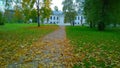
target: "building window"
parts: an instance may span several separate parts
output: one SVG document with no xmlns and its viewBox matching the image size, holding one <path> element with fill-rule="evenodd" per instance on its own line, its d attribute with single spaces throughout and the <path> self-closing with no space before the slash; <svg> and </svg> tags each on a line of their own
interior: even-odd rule
<svg viewBox="0 0 120 68">
<path fill-rule="evenodd" d="M 59 19 L 57 16 L 57 21 Z"/>
<path fill-rule="evenodd" d="M 73 23 L 76 24 L 76 22 Z"/>
<path fill-rule="evenodd" d="M 52 24 L 52 22 L 49 23 Z"/>
<path fill-rule="evenodd" d="M 55 17 L 54 15 L 54 19 L 55 21 Z"/>
<path fill-rule="evenodd" d="M 78 15 L 78 20 L 80 20 L 80 17 Z"/>
<path fill-rule="evenodd" d="M 50 18 L 52 21 L 52 16 Z"/>
</svg>

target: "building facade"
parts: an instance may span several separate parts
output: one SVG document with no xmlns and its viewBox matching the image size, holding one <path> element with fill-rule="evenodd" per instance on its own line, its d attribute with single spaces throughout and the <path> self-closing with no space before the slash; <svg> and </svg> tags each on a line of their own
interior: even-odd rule
<svg viewBox="0 0 120 68">
<path fill-rule="evenodd" d="M 47 20 L 44 21 L 44 24 L 52 24 L 63 25 L 67 25 L 65 24 L 70 25 L 70 23 L 64 23 L 64 13 L 61 11 L 53 11 L 47 23 Z M 85 20 L 81 14 L 77 14 L 76 19 L 75 17 L 74 24 L 77 25 L 81 25 L 85 23 Z"/>
<path fill-rule="evenodd" d="M 48 24 L 54 24 L 63 25 L 64 23 L 64 15 L 62 11 L 53 11 L 49 19 Z M 44 24 L 46 24 L 48 22 L 45 20 Z"/>
</svg>

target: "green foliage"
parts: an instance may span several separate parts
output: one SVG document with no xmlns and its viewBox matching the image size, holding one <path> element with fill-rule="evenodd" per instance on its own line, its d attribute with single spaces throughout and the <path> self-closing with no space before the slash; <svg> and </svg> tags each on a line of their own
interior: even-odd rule
<svg viewBox="0 0 120 68">
<path fill-rule="evenodd" d="M 83 15 L 84 2 L 84 0 L 75 0 L 77 12 L 82 15 Z"/>
<path fill-rule="evenodd" d="M 98 28 L 102 28 L 103 31 L 105 26 L 105 25 L 112 24 L 118 24 L 120 22 L 119 17 L 120 17 L 120 13 L 118 12 L 120 12 L 120 8 L 117 6 L 120 6 L 120 1 L 118 0 L 113 0 L 115 1 L 111 0 L 85 0 L 84 7 L 84 14 L 88 23 L 93 23 L 94 25 L 98 25 Z"/>
<path fill-rule="evenodd" d="M 50 16 L 52 12 L 51 7 L 50 9 L 51 0 L 45 0 L 43 1 L 44 5 L 40 10 L 40 15 L 42 23 L 46 17 L 48 19 Z"/>
<path fill-rule="evenodd" d="M 100 21 L 102 17 L 101 16 L 102 6 L 102 4 L 101 0 L 86 0 L 84 6 L 84 14 L 85 12 L 86 19 L 88 23 L 91 22 L 95 23 L 96 24 Z"/>
<path fill-rule="evenodd" d="M 2 12 L 0 12 L 0 25 L 4 25 L 4 18 Z"/>
<path fill-rule="evenodd" d="M 5 9 L 8 10 L 12 7 L 14 0 L 2 0 L 5 4 Z"/>
<path fill-rule="evenodd" d="M 58 7 L 56 5 L 54 8 L 55 11 L 58 11 Z"/>
<path fill-rule="evenodd" d="M 15 22 L 20 23 L 24 22 L 24 17 L 22 11 L 20 11 L 20 10 L 16 8 L 15 10 L 14 17 Z"/>
<path fill-rule="evenodd" d="M 113 24 L 116 23 L 116 24 L 120 24 L 120 18 L 119 20 L 120 16 L 120 12 L 119 14 L 120 10 L 120 7 L 119 9 L 120 4 L 120 0 L 116 0 L 112 1 L 114 0 L 109 0 L 108 3 L 108 7 L 107 5 L 108 10 L 108 14 L 107 12 L 108 18 L 107 19 L 109 20 L 105 21 Z"/>
<path fill-rule="evenodd" d="M 74 21 L 77 14 L 75 10 L 75 5 L 73 4 L 73 0 L 64 0 L 62 4 L 63 4 L 63 11 L 65 15 L 65 22 L 67 23 L 68 22 L 72 24 L 73 23 L 74 25 L 73 21 Z"/>
<path fill-rule="evenodd" d="M 65 22 L 70 22 L 72 25 L 73 21 L 74 19 L 75 21 L 76 13 L 77 12 L 65 12 Z"/>
<path fill-rule="evenodd" d="M 30 13 L 30 18 L 34 21 L 32 22 L 37 22 L 37 10 L 36 9 L 32 9 Z"/>
<path fill-rule="evenodd" d="M 4 15 L 5 20 L 8 24 L 9 23 L 13 22 L 14 15 L 14 11 L 12 10 L 5 10 Z"/>
<path fill-rule="evenodd" d="M 4 14 L 6 18 L 7 21 L 10 22 L 14 20 L 16 20 L 13 22 L 23 22 L 23 19 L 26 24 L 30 19 L 32 19 L 34 23 L 35 22 L 38 20 L 36 19 L 41 19 L 36 17 L 39 16 L 40 18 L 40 15 L 42 20 L 44 20 L 46 17 L 48 19 L 50 16 L 52 11 L 50 7 L 51 1 L 52 0 L 43 0 L 41 3 L 40 0 L 21 0 L 23 1 L 15 0 L 6 0 L 4 1 L 6 6 L 5 8 L 6 8 L 5 14 Z M 14 6 L 15 11 L 10 10 L 12 3 L 16 4 Z M 34 8 L 35 4 L 38 9 L 38 10 L 37 12 L 35 8 Z M 15 14 L 12 13 L 15 12 Z M 41 9 L 39 8 L 42 7 Z"/>
<path fill-rule="evenodd" d="M 76 64 L 74 68 L 93 68 L 91 67 L 96 68 L 119 68 L 120 60 L 119 61 L 120 53 L 120 28 L 114 28 L 105 30 L 107 31 L 100 32 L 95 29 L 90 29 L 86 27 L 80 27 L 78 26 L 74 27 L 68 26 L 66 29 L 67 38 L 70 39 L 70 43 L 75 47 L 74 52 L 79 55 L 80 58 L 83 54 L 85 56 L 83 57 L 82 57 L 80 62 L 77 63 L 79 64 Z"/>
<path fill-rule="evenodd" d="M 25 23 L 26 22 L 30 19 L 31 12 L 33 9 L 34 5 L 36 1 L 37 0 L 23 0 L 22 3 L 22 11 L 24 15 L 25 19 Z"/>
</svg>

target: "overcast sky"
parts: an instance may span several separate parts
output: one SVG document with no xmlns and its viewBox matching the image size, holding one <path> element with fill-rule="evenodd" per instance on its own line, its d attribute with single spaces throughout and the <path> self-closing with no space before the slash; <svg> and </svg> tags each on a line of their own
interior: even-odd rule
<svg viewBox="0 0 120 68">
<path fill-rule="evenodd" d="M 58 6 L 58 9 L 62 11 L 62 6 L 63 8 L 62 3 L 63 0 L 52 0 L 52 4 L 51 7 L 53 11 L 54 9 L 55 8 L 53 7 Z"/>
</svg>

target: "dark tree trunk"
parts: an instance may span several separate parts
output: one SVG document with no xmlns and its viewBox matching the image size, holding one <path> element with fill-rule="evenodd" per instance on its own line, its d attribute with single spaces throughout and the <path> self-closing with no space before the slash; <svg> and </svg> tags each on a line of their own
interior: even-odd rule
<svg viewBox="0 0 120 68">
<path fill-rule="evenodd" d="M 105 25 L 104 22 L 99 22 L 98 25 L 98 29 L 99 31 L 103 31 L 105 29 Z"/>
<path fill-rule="evenodd" d="M 75 24 L 74 21 L 72 22 L 74 27 Z"/>
<path fill-rule="evenodd" d="M 38 27 L 40 27 L 40 16 L 38 14 Z"/>
<path fill-rule="evenodd" d="M 83 27 L 83 17 L 81 15 L 81 24 Z"/>
<path fill-rule="evenodd" d="M 93 22 L 93 28 L 97 27 L 96 26 L 95 22 L 94 24 Z"/>
<path fill-rule="evenodd" d="M 49 18 L 47 18 L 47 23 L 48 25 Z"/>
<path fill-rule="evenodd" d="M 114 23 L 114 27 L 118 26 L 116 25 L 118 24 Z"/>
<path fill-rule="evenodd" d="M 101 18 L 102 18 L 100 22 L 98 22 L 98 30 L 102 31 L 105 30 L 105 21 L 104 23 L 105 19 L 106 11 L 107 8 L 106 8 L 108 4 L 108 0 L 102 0 L 103 3 L 102 8 Z"/>
<path fill-rule="evenodd" d="M 37 5 L 37 9 L 38 19 L 38 27 L 40 27 L 40 15 L 39 11 L 40 13 L 39 4 L 39 0 L 38 1 Z"/>
<path fill-rule="evenodd" d="M 91 20 L 90 23 L 90 28 L 93 28 L 93 24 Z"/>
<path fill-rule="evenodd" d="M 90 28 L 95 28 L 95 22 L 94 24 L 91 20 L 90 24 Z"/>
</svg>

